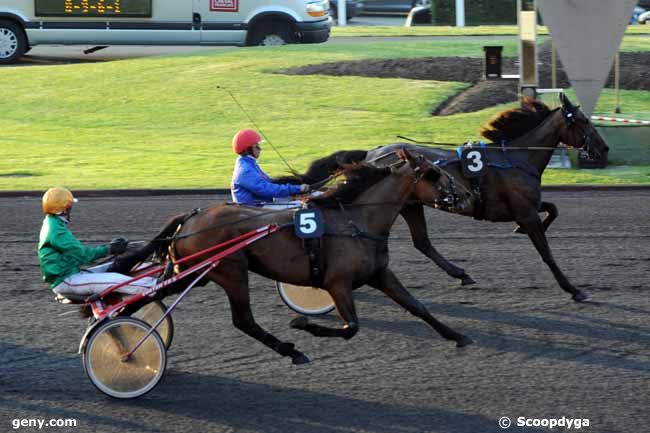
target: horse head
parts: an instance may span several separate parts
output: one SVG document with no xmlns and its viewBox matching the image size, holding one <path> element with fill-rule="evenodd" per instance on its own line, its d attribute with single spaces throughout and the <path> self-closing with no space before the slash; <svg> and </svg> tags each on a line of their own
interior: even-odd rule
<svg viewBox="0 0 650 433">
<path fill-rule="evenodd" d="M 574 106 L 568 98 L 562 93 L 560 93 L 561 111 L 564 121 L 564 126 L 560 133 L 560 140 L 566 144 L 579 149 L 591 160 L 600 160 L 608 153 L 609 148 L 592 123 L 582 112 L 578 106 Z"/>
<path fill-rule="evenodd" d="M 454 178 L 420 153 L 415 151 L 403 148 L 396 151 L 396 156 L 400 159 L 408 162 L 408 165 L 413 172 L 415 188 L 412 195 L 412 199 L 423 204 L 435 207 L 442 207 L 457 206 L 463 208 L 469 205 L 469 194 L 463 195 L 459 195 Z"/>
</svg>

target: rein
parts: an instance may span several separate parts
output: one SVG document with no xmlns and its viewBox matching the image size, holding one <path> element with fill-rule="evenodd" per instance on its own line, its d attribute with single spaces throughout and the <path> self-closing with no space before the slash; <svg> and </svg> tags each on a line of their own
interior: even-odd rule
<svg viewBox="0 0 650 433">
<path fill-rule="evenodd" d="M 450 189 L 449 193 L 455 194 L 455 188 L 457 184 L 453 175 L 452 175 L 440 165 L 438 165 L 430 160 L 426 159 L 422 154 L 420 157 L 424 158 L 443 175 L 447 178 L 450 184 Z M 365 162 L 372 164 L 377 161 L 397 153 L 397 151 L 395 150 L 379 156 L 370 160 Z M 463 190 L 468 194 L 472 194 L 470 190 L 465 187 L 462 183 L 458 183 L 461 189 Z M 415 183 L 420 180 L 419 176 L 415 181 Z M 422 201 L 416 201 L 416 203 L 423 203 Z M 405 138 L 407 137 L 397 136 L 401 138 Z M 417 143 L 417 141 L 411 140 Z M 435 205 L 436 203 L 432 203 Z"/>
<path fill-rule="evenodd" d="M 378 242 L 387 242 L 389 235 L 377 235 L 363 230 L 356 224 L 340 199 L 338 202 L 339 208 L 344 216 L 348 219 L 348 224 L 354 229 L 354 233 L 350 237 L 355 238 L 359 237 L 369 239 Z M 386 202 L 351 204 L 347 206 L 351 207 L 357 207 L 375 205 L 396 205 L 400 204 L 400 201 L 395 201 L 391 202 Z M 415 174 L 413 183 L 415 184 L 421 180 L 423 176 L 422 170 L 420 165 L 419 165 L 413 169 Z M 405 160 L 400 160 L 388 165 L 392 172 L 396 171 L 396 167 L 410 163 Z M 393 151 L 389 153 L 373 160 L 374 161 L 393 154 L 397 153 L 397 151 Z M 423 156 L 419 154 L 418 158 L 420 162 L 425 161 L 430 162 Z M 331 236 L 344 236 L 346 235 L 334 234 L 328 234 Z M 435 167 L 433 163 L 431 167 Z"/>
<path fill-rule="evenodd" d="M 206 232 L 219 228 L 251 220 L 280 212 L 285 212 L 282 210 L 272 210 L 237 220 L 230 221 L 210 226 L 203 229 L 192 232 L 182 235 L 176 235 L 169 237 L 153 239 L 152 242 L 162 242 L 173 241 L 190 237 Z M 377 206 L 394 204 L 398 204 L 398 202 L 371 202 L 373 203 L 351 204 L 346 205 L 350 207 Z M 203 210 L 199 209 L 195 212 L 190 212 L 183 223 L 190 219 L 192 216 L 196 215 Z M 279 225 L 279 230 L 294 226 L 294 222 Z M 419 201 L 413 201 L 413 203 L 422 203 Z"/>
<path fill-rule="evenodd" d="M 396 137 L 406 140 L 419 145 L 424 145 L 421 147 L 426 147 L 435 149 L 438 148 L 444 148 L 457 149 L 460 144 L 452 143 L 447 143 L 431 141 L 421 141 L 409 138 L 398 134 Z M 519 150 L 541 150 L 552 151 L 559 147 L 554 148 L 534 146 L 520 147 L 515 147 L 503 145 L 499 146 L 491 146 L 487 144 L 481 148 L 485 149 L 510 150 L 514 151 Z M 578 151 L 581 149 L 566 146 L 566 150 L 574 150 Z M 380 159 L 387 155 L 383 155 L 375 159 Z"/>
<path fill-rule="evenodd" d="M 572 110 L 562 107 L 558 107 L 551 111 L 547 117 L 535 127 L 522 136 L 516 138 L 510 141 L 518 140 L 534 132 L 541 127 L 551 118 L 552 114 L 560 110 L 567 127 L 570 128 L 576 123 L 575 114 Z M 528 150 L 533 150 L 552 151 L 560 146 L 549 147 L 535 146 L 514 147 L 506 145 L 505 139 L 500 145 L 485 145 L 481 148 L 488 149 L 493 149 L 505 151 Z M 456 149 L 460 146 L 455 143 L 447 143 L 431 141 L 419 141 L 398 134 L 397 138 L 401 138 L 419 145 L 425 145 L 422 147 L 441 148 L 449 148 Z M 581 147 L 573 146 L 569 147 L 565 146 L 567 150 L 581 151 L 590 149 L 591 137 L 594 131 L 583 134 L 583 144 Z"/>
<path fill-rule="evenodd" d="M 164 242 L 187 238 L 202 233 L 226 226 L 243 222 L 279 212 L 278 210 L 273 210 L 244 218 L 213 225 L 197 231 L 182 235 L 174 235 L 170 237 L 154 239 L 152 242 Z M 202 211 L 202 209 L 197 209 L 189 213 L 181 225 L 188 221 L 192 217 Z M 292 223 L 288 224 L 279 225 L 280 230 L 294 225 Z"/>
<path fill-rule="evenodd" d="M 265 216 L 278 213 L 278 210 L 272 210 L 236 220 L 217 224 L 192 232 L 182 235 L 178 235 L 178 230 L 173 236 L 169 237 L 154 239 L 153 242 L 163 242 L 174 241 L 190 237 L 219 228 L 251 220 Z M 379 242 L 384 242 L 388 239 L 388 235 L 377 235 L 361 230 L 351 217 L 340 200 L 338 200 L 339 207 L 344 216 L 348 219 L 348 223 L 354 228 L 354 234 L 350 237 L 361 237 L 373 240 Z M 347 207 L 379 206 L 386 205 L 396 205 L 400 203 L 399 201 L 388 201 L 384 202 L 375 202 L 355 204 L 348 204 Z M 431 163 L 434 168 L 438 170 L 448 178 L 452 189 L 454 188 L 453 177 L 445 170 L 437 166 L 420 154 L 419 159 Z M 183 221 L 179 226 L 181 226 L 194 216 L 200 213 L 203 209 L 195 209 L 186 215 Z M 414 184 L 422 179 L 421 166 L 414 168 L 415 175 Z M 402 165 L 408 161 L 398 161 L 388 166 L 393 172 L 396 166 Z M 294 222 L 279 225 L 279 230 L 294 226 Z M 317 184 L 324 184 L 337 177 L 336 175 L 332 175 L 322 181 Z M 375 161 L 397 153 L 397 151 L 393 151 L 373 160 Z M 329 236 L 346 236 L 335 234 L 325 234 Z M 461 183 L 461 188 L 467 190 Z M 420 201 L 414 201 L 414 203 L 423 203 Z"/>
</svg>

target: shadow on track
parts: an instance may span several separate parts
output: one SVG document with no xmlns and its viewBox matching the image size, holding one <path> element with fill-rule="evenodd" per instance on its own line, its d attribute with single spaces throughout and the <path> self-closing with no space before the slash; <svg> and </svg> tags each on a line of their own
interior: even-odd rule
<svg viewBox="0 0 650 433">
<path fill-rule="evenodd" d="M 532 358 L 541 358 L 582 363 L 586 365 L 593 365 L 644 372 L 650 371 L 650 354 L 642 349 L 650 346 L 650 330 L 644 328 L 591 317 L 577 313 L 563 313 L 537 312 L 533 315 L 521 314 L 460 305 L 425 303 L 430 310 L 441 316 L 449 316 L 479 321 L 482 325 L 466 333 L 477 340 L 478 347 L 489 348 L 501 353 L 506 352 L 522 354 Z M 413 338 L 428 339 L 433 337 L 428 330 L 419 323 L 411 320 L 401 320 L 401 327 L 395 327 L 393 321 L 367 319 L 362 323 L 369 329 L 386 333 L 393 333 Z M 505 332 L 494 332 L 484 331 L 492 323 L 535 332 L 534 336 L 513 335 Z M 586 339 L 595 339 L 599 343 L 595 345 L 573 339 L 568 341 L 562 339 L 561 334 Z M 556 320 L 540 316 L 537 314 L 554 314 L 570 320 Z M 610 304 L 601 304 L 598 308 L 609 308 Z M 631 350 L 630 345 L 637 345 L 639 350 Z M 538 332 L 546 338 L 535 337 Z M 549 336 L 556 333 L 557 338 Z M 638 359 L 629 359 L 633 355 Z"/>
<path fill-rule="evenodd" d="M 0 384 L 5 392 L 0 398 L 0 405 L 19 418 L 32 417 L 41 418 L 76 419 L 82 431 L 128 431 L 155 432 L 160 430 L 155 423 L 165 423 L 165 419 L 195 421 L 222 431 L 336 433 L 344 431 L 362 431 L 372 433 L 414 433 L 434 431 L 443 431 L 447 433 L 465 433 L 469 431 L 479 431 L 485 433 L 499 432 L 498 419 L 443 409 L 383 403 L 289 387 L 249 382 L 217 376 L 206 375 L 170 370 L 154 392 L 136 400 L 115 400 L 102 395 L 85 382 L 78 356 L 51 355 L 46 351 L 10 344 L 0 344 L 0 353 L 9 354 L 7 367 L 13 361 L 20 361 L 29 358 L 56 372 L 44 378 L 40 370 L 37 376 L 19 375 L 12 383 L 12 367 L 0 369 Z M 526 428 L 525 433 L 544 433 L 544 429 Z M 341 383 L 341 388 L 355 386 L 350 383 Z M 514 426 L 509 431 L 524 432 Z M 153 424 L 149 421 L 152 417 L 157 419 Z"/>
<path fill-rule="evenodd" d="M 263 431 L 267 433 L 305 432 L 316 433 L 339 433 L 343 431 L 360 431 L 376 433 L 410 433 L 434 431 L 444 431 L 448 433 L 464 433 L 470 431 L 489 433 L 501 431 L 498 420 L 478 415 L 469 415 L 453 411 L 413 406 L 387 404 L 293 388 L 246 382 L 221 377 L 172 371 L 164 381 L 164 385 L 158 388 L 155 401 L 138 400 L 128 403 L 140 406 L 143 410 L 152 409 L 197 421 L 226 426 L 235 431 Z M 542 433 L 543 429 L 527 428 L 526 433 Z M 342 383 L 342 387 L 352 385 Z M 522 431 L 515 428 L 511 431 Z"/>
</svg>

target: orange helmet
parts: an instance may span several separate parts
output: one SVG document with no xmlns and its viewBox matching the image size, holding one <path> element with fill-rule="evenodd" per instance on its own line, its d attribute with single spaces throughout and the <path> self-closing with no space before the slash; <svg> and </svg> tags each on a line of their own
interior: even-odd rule
<svg viewBox="0 0 650 433">
<path fill-rule="evenodd" d="M 232 143 L 232 148 L 235 153 L 240 154 L 262 141 L 262 138 L 259 133 L 251 129 L 244 129 L 237 132 L 233 138 Z"/>
<path fill-rule="evenodd" d="M 45 214 L 58 214 L 64 211 L 77 201 L 68 189 L 60 187 L 56 187 L 47 190 L 42 199 L 42 209 Z"/>
</svg>

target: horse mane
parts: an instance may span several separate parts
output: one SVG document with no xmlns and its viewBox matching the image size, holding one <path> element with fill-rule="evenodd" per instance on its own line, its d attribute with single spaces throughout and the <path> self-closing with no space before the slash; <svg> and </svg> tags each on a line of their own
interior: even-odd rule
<svg viewBox="0 0 650 433">
<path fill-rule="evenodd" d="M 546 104 L 529 97 L 523 97 L 521 107 L 504 111 L 486 125 L 481 128 L 480 133 L 481 135 L 492 142 L 497 143 L 513 140 L 523 135 L 536 127 L 540 124 L 549 116 L 552 111 Z"/>
<path fill-rule="evenodd" d="M 320 196 L 312 198 L 309 201 L 322 207 L 335 208 L 342 204 L 350 204 L 357 196 L 388 176 L 391 172 L 391 168 L 377 168 L 361 162 L 357 162 L 350 164 L 346 164 L 335 174 L 345 176 L 346 180 L 338 185 L 334 188 Z"/>
<path fill-rule="evenodd" d="M 365 159 L 367 151 L 359 150 L 354 150 L 350 151 L 337 151 L 330 155 L 323 157 L 312 162 L 305 173 L 271 178 L 272 183 L 281 183 L 302 184 L 300 183 L 313 184 L 322 181 L 334 173 L 345 165 L 361 161 Z"/>
</svg>

